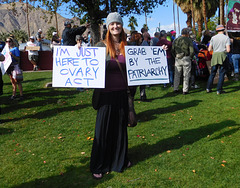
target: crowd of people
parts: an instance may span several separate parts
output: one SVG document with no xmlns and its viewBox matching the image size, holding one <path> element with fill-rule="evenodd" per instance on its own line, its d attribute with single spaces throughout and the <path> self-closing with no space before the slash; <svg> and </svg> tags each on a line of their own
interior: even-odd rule
<svg viewBox="0 0 240 188">
<path fill-rule="evenodd" d="M 224 94 L 223 86 L 224 78 L 232 61 L 234 68 L 234 79 L 238 82 L 239 76 L 240 42 L 239 38 L 234 36 L 230 39 L 225 33 L 225 29 L 223 25 L 218 25 L 216 29 L 217 34 L 212 35 L 208 30 L 204 32 L 200 43 L 196 42 L 196 37 L 189 28 L 182 29 L 180 37 L 176 37 L 176 33 L 174 30 L 167 32 L 163 30 L 156 32 L 152 38 L 144 27 L 141 32 L 133 31 L 129 37 L 126 34 L 123 29 L 123 21 L 119 13 L 113 12 L 108 15 L 106 21 L 105 29 L 103 33 L 103 40 L 96 45 L 98 47 L 106 47 L 106 65 L 105 88 L 100 90 L 96 121 L 95 132 L 91 155 L 90 168 L 93 178 L 97 179 L 101 179 L 103 175 L 112 171 L 121 172 L 125 169 L 133 165 L 128 157 L 128 137 L 127 133 L 128 115 L 128 96 L 127 92 L 129 89 L 127 85 L 125 51 L 124 47 L 127 45 L 142 46 L 160 46 L 166 51 L 166 55 L 169 75 L 169 84 L 164 84 L 164 87 L 173 87 L 174 93 L 180 93 L 179 88 L 181 77 L 183 77 L 183 85 L 182 94 L 189 94 L 190 88 L 198 88 L 195 79 L 199 61 L 199 54 L 207 54 L 203 51 L 212 51 L 211 68 L 211 72 L 206 85 L 206 93 L 212 92 L 213 81 L 219 68 L 219 80 L 217 86 L 217 94 Z M 62 34 L 62 38 L 59 37 L 56 32 L 53 32 L 52 45 L 62 45 L 75 46 L 79 48 L 90 45 L 89 40 L 85 39 L 82 35 L 90 25 L 72 28 L 70 21 L 64 21 L 65 28 Z M 12 99 L 16 99 L 16 89 L 18 85 L 20 93 L 20 98 L 23 98 L 21 81 L 16 80 L 14 73 L 18 66 L 20 53 L 14 42 L 13 38 L 9 37 L 6 41 L 11 51 L 12 63 L 7 71 L 10 77 L 13 89 Z M 36 49 L 32 48 L 28 51 L 29 59 L 34 66 L 34 70 L 38 70 L 38 56 L 37 51 L 41 49 L 42 31 L 38 30 L 37 38 L 31 36 L 27 46 L 37 47 L 38 45 L 40 49 Z M 140 100 L 147 101 L 146 86 L 140 86 Z M 134 96 L 136 92 L 136 87 L 131 87 L 131 95 Z M 0 80 L 0 94 L 2 94 L 2 80 Z M 4 56 L 0 55 L 0 61 L 4 60 Z M 229 56 L 230 52 L 232 52 L 232 56 Z"/>
</svg>

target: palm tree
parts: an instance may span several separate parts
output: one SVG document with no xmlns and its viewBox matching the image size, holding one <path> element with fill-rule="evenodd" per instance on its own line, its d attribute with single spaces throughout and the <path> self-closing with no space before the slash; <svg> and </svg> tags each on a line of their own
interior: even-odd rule
<svg viewBox="0 0 240 188">
<path fill-rule="evenodd" d="M 192 17 L 193 25 L 192 23 L 193 28 L 192 26 L 194 34 L 196 34 L 195 21 L 195 20 L 194 16 L 193 16 Z M 194 14 L 193 4 L 193 0 L 190 0 L 191 6 L 191 11 L 192 15 L 195 15 Z"/>
<path fill-rule="evenodd" d="M 205 0 L 202 0 L 203 16 L 204 18 L 205 30 L 209 29 L 207 27 L 207 21 L 206 16 L 207 18 L 206 11 L 206 5 Z"/>
<path fill-rule="evenodd" d="M 223 25 L 225 24 L 224 17 L 224 0 L 220 0 L 219 3 L 220 19 L 220 24 Z"/>
<path fill-rule="evenodd" d="M 138 26 L 137 21 L 137 19 L 133 16 L 132 15 L 129 19 L 129 22 L 128 27 L 130 27 L 132 32 L 133 31 L 135 30 L 135 26 Z"/>
<path fill-rule="evenodd" d="M 190 0 L 174 0 L 180 7 L 182 11 L 188 15 L 188 19 L 186 23 L 187 23 L 188 27 L 192 27 L 191 21 L 193 16 L 198 26 L 198 33 L 201 34 L 203 27 L 204 18 L 203 16 L 202 5 L 203 7 L 202 1 L 192 0 L 193 2 L 193 8 L 191 8 L 191 4 Z M 209 18 L 214 15 L 219 5 L 219 4 L 218 0 L 207 0 L 209 1 L 205 1 L 206 9 L 206 17 Z M 194 10 L 193 14 L 191 10 L 192 9 Z"/>
</svg>

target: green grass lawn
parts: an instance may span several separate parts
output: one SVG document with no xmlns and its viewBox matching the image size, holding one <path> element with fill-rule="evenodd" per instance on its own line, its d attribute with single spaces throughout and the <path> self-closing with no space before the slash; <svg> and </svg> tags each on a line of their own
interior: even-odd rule
<svg viewBox="0 0 240 188">
<path fill-rule="evenodd" d="M 189 95 L 174 94 L 171 88 L 164 88 L 160 85 L 151 87 L 146 89 L 148 102 L 139 102 L 139 89 L 136 94 L 135 107 L 139 120 L 137 127 L 128 129 L 129 143 L 129 156 L 134 165 L 122 173 L 112 172 L 100 180 L 94 180 L 91 176 L 89 165 L 96 116 L 96 112 L 91 105 L 92 89 L 80 92 L 70 88 L 44 88 L 45 84 L 51 81 L 51 72 L 35 72 L 29 73 L 25 72 L 23 85 L 25 98 L 23 101 L 9 100 L 12 88 L 8 76 L 4 75 L 4 93 L 1 97 L 2 119 L 4 123 L 0 125 L 0 187 L 52 187 L 103 187 L 107 188 L 126 187 L 204 187 L 224 187 L 234 188 L 240 187 L 240 82 L 227 82 L 223 85 L 227 93 L 222 95 L 216 95 L 216 88 L 213 93 L 206 94 L 205 89 L 206 82 L 200 82 L 201 88 L 192 90 Z"/>
</svg>

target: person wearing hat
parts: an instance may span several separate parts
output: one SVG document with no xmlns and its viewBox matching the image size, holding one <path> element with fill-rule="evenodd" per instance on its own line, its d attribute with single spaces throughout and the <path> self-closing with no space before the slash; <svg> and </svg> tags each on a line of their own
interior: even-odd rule
<svg viewBox="0 0 240 188">
<path fill-rule="evenodd" d="M 169 76 L 169 80 L 171 87 L 173 87 L 174 73 L 174 60 L 171 53 L 172 43 L 173 42 L 168 41 L 167 38 L 167 34 L 165 30 L 161 30 L 160 33 L 160 38 L 157 44 L 157 46 L 166 46 L 167 51 L 166 49 L 167 60 Z M 167 87 L 167 84 L 164 84 L 164 87 Z"/>
<path fill-rule="evenodd" d="M 187 28 L 183 28 L 181 32 L 181 36 L 174 40 L 171 51 L 173 56 L 175 57 L 175 67 L 174 86 L 174 92 L 176 92 L 176 94 L 179 90 L 180 79 L 183 73 L 183 95 L 184 95 L 188 94 L 189 90 L 189 81 L 191 73 L 191 62 L 193 58 L 194 54 L 193 44 L 191 39 L 189 37 L 189 29 Z"/>
<path fill-rule="evenodd" d="M 64 23 L 65 28 L 62 33 L 63 45 L 71 46 L 75 46 L 76 45 L 76 41 L 75 39 L 76 35 L 82 35 L 89 26 L 89 24 L 85 25 L 87 26 L 76 27 L 72 28 L 71 26 L 71 22 L 70 20 L 66 20 Z"/>
<path fill-rule="evenodd" d="M 37 71 L 39 68 L 38 64 L 39 58 L 38 50 L 27 50 L 28 52 L 28 57 L 30 62 L 32 63 L 33 67 L 33 71 Z M 34 47 L 38 46 L 37 42 L 35 40 L 34 36 L 30 36 L 29 40 L 26 45 L 24 49 L 24 53 L 26 50 L 26 46 L 29 46 Z"/>
<path fill-rule="evenodd" d="M 10 34 L 9 38 L 10 37 L 13 39 L 14 43 L 15 46 L 19 48 L 19 44 L 17 40 L 13 34 Z"/>
<path fill-rule="evenodd" d="M 58 45 L 62 44 L 61 43 L 61 39 L 58 35 L 57 32 L 53 32 L 52 35 L 52 44 L 53 46 Z"/>
<path fill-rule="evenodd" d="M 172 36 L 171 37 L 171 42 L 173 42 L 176 38 L 176 31 L 172 30 L 170 32 Z"/>
<path fill-rule="evenodd" d="M 209 51 L 213 51 L 213 53 L 211 61 L 211 71 L 207 84 L 206 92 L 209 93 L 212 91 L 212 87 L 214 79 L 216 75 L 218 68 L 219 70 L 219 78 L 217 86 L 217 92 L 218 96 L 220 94 L 226 93 L 225 92 L 222 87 L 223 87 L 225 72 L 226 74 L 226 65 L 228 60 L 227 55 L 228 52 L 230 52 L 230 38 L 224 34 L 224 31 L 225 29 L 223 25 L 218 25 L 216 28 L 217 34 L 211 38 L 210 43 L 208 50 Z"/>
<path fill-rule="evenodd" d="M 127 84 L 125 54 L 124 48 L 127 44 L 126 38 L 126 34 L 123 29 L 123 21 L 119 13 L 113 12 L 108 15 L 106 20 L 107 32 L 105 40 L 100 42 L 95 46 L 100 47 L 106 47 L 106 65 L 105 84 L 105 88 L 101 90 L 96 120 L 95 133 L 91 155 L 90 168 L 93 178 L 97 179 L 101 179 L 104 174 L 112 171 L 121 172 L 126 168 L 132 166 L 128 158 L 128 137 L 127 133 L 128 117 L 128 105 Z M 122 69 L 124 76 L 124 78 L 118 65 L 119 64 Z"/>
<path fill-rule="evenodd" d="M 43 30 L 39 29 L 36 35 L 36 38 L 37 46 L 40 46 L 40 50 L 38 51 L 42 51 L 42 40 L 44 37 L 42 35 L 42 31 Z"/>
</svg>

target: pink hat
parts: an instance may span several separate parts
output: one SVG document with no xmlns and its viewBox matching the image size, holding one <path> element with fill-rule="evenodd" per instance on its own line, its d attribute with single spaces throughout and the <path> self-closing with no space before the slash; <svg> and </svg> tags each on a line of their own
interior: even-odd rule
<svg viewBox="0 0 240 188">
<path fill-rule="evenodd" d="M 174 30 L 170 32 L 172 35 L 177 33 L 176 32 L 176 30 L 175 32 Z"/>
</svg>

